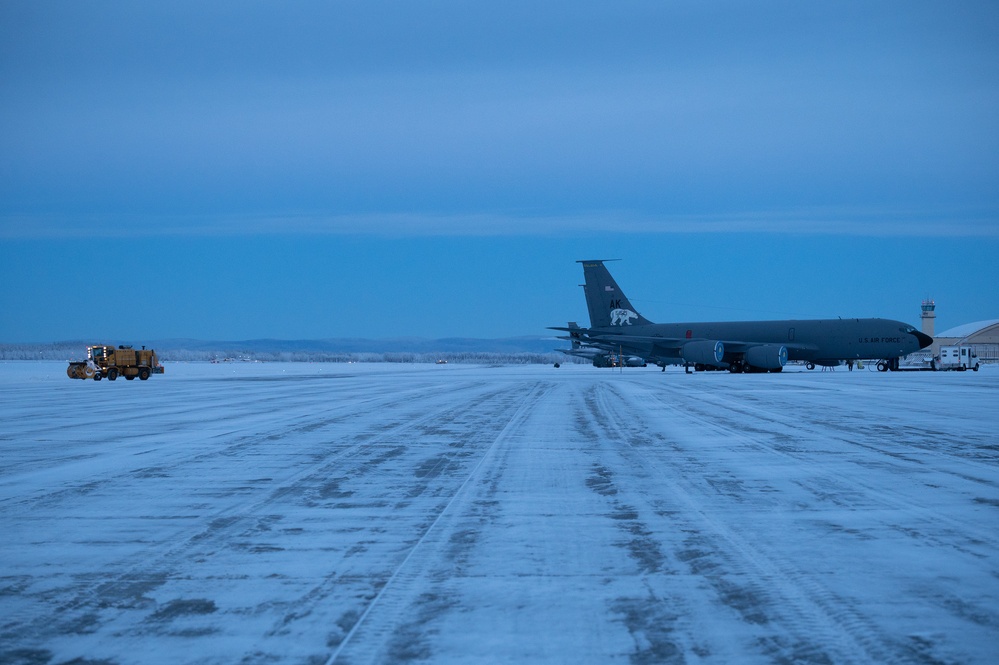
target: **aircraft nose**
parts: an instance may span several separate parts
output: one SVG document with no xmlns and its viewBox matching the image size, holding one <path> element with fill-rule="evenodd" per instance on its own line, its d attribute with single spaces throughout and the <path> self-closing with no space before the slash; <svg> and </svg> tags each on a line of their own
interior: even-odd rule
<svg viewBox="0 0 999 665">
<path fill-rule="evenodd" d="M 912 331 L 911 334 L 915 336 L 919 344 L 919 348 L 922 349 L 927 347 L 931 345 L 934 339 L 930 336 L 918 331 Z"/>
</svg>

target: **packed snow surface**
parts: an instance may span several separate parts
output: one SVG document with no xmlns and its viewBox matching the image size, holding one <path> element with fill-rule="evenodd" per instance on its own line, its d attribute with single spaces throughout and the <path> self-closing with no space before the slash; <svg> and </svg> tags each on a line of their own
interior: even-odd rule
<svg viewBox="0 0 999 665">
<path fill-rule="evenodd" d="M 0 362 L 0 655 L 2 663 L 516 663 L 994 663 L 999 649 L 999 369 L 960 373 L 805 372 L 755 375 L 562 366 L 243 364 L 172 364 L 148 381 L 72 381 L 62 363 Z"/>
</svg>

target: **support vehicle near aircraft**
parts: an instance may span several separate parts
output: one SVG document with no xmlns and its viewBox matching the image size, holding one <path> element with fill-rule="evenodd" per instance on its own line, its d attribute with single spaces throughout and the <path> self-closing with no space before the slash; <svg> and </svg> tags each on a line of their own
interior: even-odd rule
<svg viewBox="0 0 999 665">
<path fill-rule="evenodd" d="M 87 347 L 87 359 L 83 361 L 70 361 L 66 374 L 72 379 L 93 379 L 99 382 L 103 377 L 114 382 L 120 375 L 130 381 L 137 377 L 141 380 L 147 380 L 151 374 L 164 374 L 164 368 L 159 362 L 155 351 L 144 347 L 140 350 L 134 350 L 132 346 L 120 345 L 116 348 L 110 345 L 93 345 Z"/>
<path fill-rule="evenodd" d="M 637 356 L 664 368 L 668 365 L 680 365 L 697 370 L 728 370 L 733 373 L 752 372 L 780 372 L 788 361 L 802 361 L 813 365 L 836 366 L 850 360 L 877 360 L 880 371 L 899 370 L 899 358 L 931 345 L 933 339 L 905 322 L 878 318 L 672 323 L 655 324 L 637 312 L 601 260 L 584 260 L 583 265 L 585 282 L 584 291 L 590 318 L 590 328 L 572 327 L 555 327 L 551 329 L 570 333 L 568 339 L 579 343 L 579 347 L 564 352 L 577 356 L 582 349 L 608 354 L 618 353 Z"/>
<path fill-rule="evenodd" d="M 969 369 L 975 371 L 979 371 L 980 365 L 977 354 L 972 347 L 965 345 L 952 345 L 948 346 L 941 346 L 939 358 L 933 360 L 933 369 L 938 370 L 950 370 L 965 371 Z"/>
</svg>

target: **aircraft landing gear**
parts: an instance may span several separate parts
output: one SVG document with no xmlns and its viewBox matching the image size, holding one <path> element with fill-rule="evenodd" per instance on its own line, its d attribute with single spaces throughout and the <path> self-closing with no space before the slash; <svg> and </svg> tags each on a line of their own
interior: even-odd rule
<svg viewBox="0 0 999 665">
<path fill-rule="evenodd" d="M 882 360 L 878 362 L 876 367 L 879 372 L 894 371 L 899 371 L 899 358 L 893 358 L 891 359 Z"/>
</svg>

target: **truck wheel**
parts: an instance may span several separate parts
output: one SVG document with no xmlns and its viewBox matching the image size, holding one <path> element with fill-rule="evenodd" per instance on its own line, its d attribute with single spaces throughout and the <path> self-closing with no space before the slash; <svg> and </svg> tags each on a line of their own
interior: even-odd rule
<svg viewBox="0 0 999 665">
<path fill-rule="evenodd" d="M 100 381 L 103 377 L 103 376 L 100 372 L 96 372 L 92 378 L 96 381 Z"/>
<path fill-rule="evenodd" d="M 109 381 L 114 381 L 116 380 L 118 376 L 118 372 L 116 368 L 112 368 L 108 370 L 107 377 Z"/>
<path fill-rule="evenodd" d="M 144 381 L 148 379 L 149 377 L 149 370 L 145 368 L 143 368 L 139 370 L 139 379 Z"/>
</svg>

